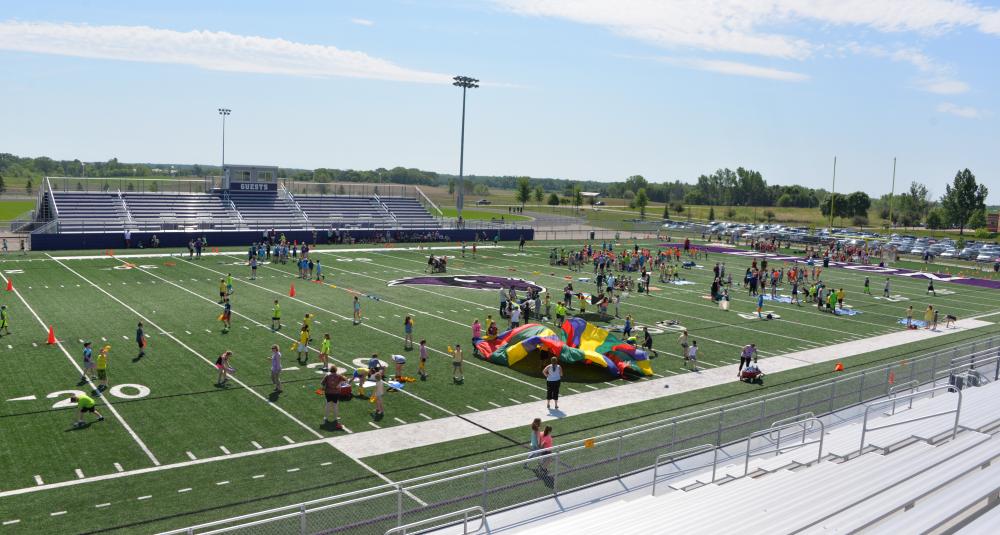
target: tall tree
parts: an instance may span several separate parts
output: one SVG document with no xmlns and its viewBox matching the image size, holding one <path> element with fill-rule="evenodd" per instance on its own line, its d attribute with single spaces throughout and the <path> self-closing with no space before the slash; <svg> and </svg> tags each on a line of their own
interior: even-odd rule
<svg viewBox="0 0 1000 535">
<path fill-rule="evenodd" d="M 578 209 L 583 203 L 583 199 L 581 190 L 579 186 L 573 186 L 573 202 L 574 206 Z"/>
<path fill-rule="evenodd" d="M 544 189 L 540 186 L 536 186 L 534 190 L 534 199 L 536 203 L 541 204 L 544 198 Z"/>
<path fill-rule="evenodd" d="M 517 181 L 517 185 L 515 193 L 515 198 L 517 202 L 521 203 L 522 209 L 531 197 L 531 189 L 529 177 L 520 177 Z"/>
<path fill-rule="evenodd" d="M 959 234 L 963 235 L 970 217 L 974 211 L 981 209 L 985 211 L 985 200 L 989 191 L 984 184 L 977 184 L 974 174 L 968 168 L 958 172 L 953 180 L 953 184 L 947 185 L 945 194 L 942 198 L 942 204 L 948 224 L 959 227 Z"/>
<path fill-rule="evenodd" d="M 669 203 L 665 203 L 664 206 L 663 215 L 663 219 L 669 219 L 670 215 L 669 207 Z"/>
<path fill-rule="evenodd" d="M 967 222 L 967 227 L 974 230 L 982 228 L 986 228 L 987 224 L 987 219 L 986 214 L 984 209 L 976 209 L 970 216 Z"/>
<path fill-rule="evenodd" d="M 555 206 L 559 206 L 560 202 L 558 195 L 554 192 L 549 195 L 547 202 L 548 205 L 555 207 Z"/>
<path fill-rule="evenodd" d="M 633 202 L 634 207 L 639 209 L 640 213 L 640 218 L 644 220 L 647 204 L 648 206 L 649 199 L 647 194 L 645 188 L 640 188 L 637 192 L 635 198 Z"/>
</svg>

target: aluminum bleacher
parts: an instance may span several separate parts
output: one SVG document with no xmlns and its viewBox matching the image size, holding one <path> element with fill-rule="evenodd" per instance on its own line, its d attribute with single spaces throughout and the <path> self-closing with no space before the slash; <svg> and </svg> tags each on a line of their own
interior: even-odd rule
<svg viewBox="0 0 1000 535">
<path fill-rule="evenodd" d="M 311 223 L 320 228 L 328 228 L 332 225 L 337 228 L 366 228 L 391 226 L 391 218 L 374 198 L 370 197 L 346 196 L 322 196 L 300 195 L 295 198 L 302 209 L 308 216 Z"/>
<path fill-rule="evenodd" d="M 126 218 L 118 196 L 117 192 L 53 192 L 53 197 L 60 222 L 60 229 L 69 232 L 118 232 L 123 230 L 126 222 Z"/>
<path fill-rule="evenodd" d="M 306 228 L 307 224 L 304 217 L 290 201 L 276 193 L 252 193 L 232 192 L 228 196 L 247 224 L 254 228 Z"/>
<path fill-rule="evenodd" d="M 424 206 L 417 199 L 402 197 L 381 197 L 381 201 L 396 218 L 400 227 L 407 228 L 435 228 L 439 226 L 438 222 L 434 219 Z"/>
<path fill-rule="evenodd" d="M 181 228 L 194 226 L 201 228 L 232 229 L 237 228 L 236 218 L 220 195 L 175 193 L 165 194 L 135 193 L 124 193 L 123 196 L 133 220 L 139 229 L 150 224 L 161 224 L 166 228 Z"/>
<path fill-rule="evenodd" d="M 740 455 L 737 462 L 702 469 L 702 473 L 670 481 L 660 492 L 635 495 L 515 528 L 513 533 L 595 533 L 621 531 L 632 533 L 919 533 L 995 533 L 1000 531 L 1000 435 L 1000 382 L 966 388 L 960 392 L 943 387 L 899 397 L 900 402 L 893 408 L 890 400 L 871 403 L 865 407 L 866 419 L 826 428 L 804 425 L 815 417 L 802 420 L 798 447 L 794 435 L 785 448 L 773 447 L 774 436 L 763 434 L 753 457 Z M 624 508 L 637 514 L 621 515 Z"/>
</svg>

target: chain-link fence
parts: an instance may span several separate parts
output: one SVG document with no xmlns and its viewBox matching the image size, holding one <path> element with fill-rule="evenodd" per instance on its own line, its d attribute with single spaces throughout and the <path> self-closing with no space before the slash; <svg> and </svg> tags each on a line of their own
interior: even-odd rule
<svg viewBox="0 0 1000 535">
<path fill-rule="evenodd" d="M 196 526 L 163 534 L 241 533 L 246 534 L 383 533 L 391 528 L 477 507 L 491 513 L 646 470 L 657 464 L 657 456 L 711 444 L 718 448 L 737 443 L 779 421 L 804 415 L 829 413 L 891 395 L 903 385 L 936 384 L 953 381 L 955 375 L 974 370 L 987 380 L 1000 380 L 1000 337 L 993 336 L 961 345 L 859 371 L 778 393 L 736 402 L 557 446 L 547 452 L 528 452 L 365 490 Z"/>
</svg>

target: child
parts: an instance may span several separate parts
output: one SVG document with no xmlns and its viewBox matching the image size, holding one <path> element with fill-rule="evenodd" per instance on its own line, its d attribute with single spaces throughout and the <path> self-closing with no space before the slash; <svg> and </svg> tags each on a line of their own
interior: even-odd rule
<svg viewBox="0 0 1000 535">
<path fill-rule="evenodd" d="M 403 374 L 403 368 L 406 362 L 406 357 L 402 355 L 393 355 L 392 359 L 395 365 L 395 375 L 394 377 L 397 382 L 402 382 Z"/>
<path fill-rule="evenodd" d="M 383 372 L 384 371 L 380 370 L 372 376 L 372 379 L 375 383 L 374 389 L 375 405 L 375 411 L 372 417 L 376 420 L 381 420 L 384 416 L 384 410 L 382 398 L 384 393 Z"/>
<path fill-rule="evenodd" d="M 281 364 L 281 354 L 278 345 L 274 344 L 271 348 L 272 353 L 270 357 L 271 369 L 271 378 L 275 393 L 282 393 L 282 385 L 280 379 L 280 374 L 282 369 Z"/>
<path fill-rule="evenodd" d="M 280 329 L 280 323 L 281 309 L 278 300 L 275 300 L 274 303 L 272 315 L 272 326 L 271 324 L 272 331 L 276 331 Z"/>
<path fill-rule="evenodd" d="M 309 330 L 307 325 L 305 323 L 300 330 L 300 337 L 297 346 L 297 361 L 301 364 L 305 364 L 308 359 Z"/>
<path fill-rule="evenodd" d="M 464 383 L 463 360 L 462 350 L 460 344 L 456 344 L 452 353 L 453 359 L 453 383 L 460 384 Z"/>
<path fill-rule="evenodd" d="M 763 319 L 762 313 L 763 305 L 763 294 L 758 294 L 757 297 L 757 304 L 756 309 L 757 315 L 759 319 Z"/>
<path fill-rule="evenodd" d="M 870 278 L 866 275 L 864 282 L 864 293 L 868 295 L 871 295 L 870 284 Z"/>
<path fill-rule="evenodd" d="M 10 335 L 9 326 L 9 317 L 6 305 L 0 305 L 0 331 L 3 331 L 0 335 L 5 334 Z"/>
<path fill-rule="evenodd" d="M 136 357 L 136 360 L 143 358 L 145 355 L 146 340 L 144 335 L 142 322 L 138 322 L 137 326 L 136 335 L 135 339 L 138 346 L 138 353 Z"/>
<path fill-rule="evenodd" d="M 100 351 L 96 359 L 96 366 L 97 376 L 100 382 L 97 389 L 97 393 L 105 391 L 108 387 L 108 377 L 107 373 L 109 362 L 108 357 L 108 353 L 111 347 L 110 345 L 104 345 Z"/>
<path fill-rule="evenodd" d="M 696 341 L 692 341 L 688 349 L 688 359 L 692 364 L 692 371 L 698 371 L 697 364 L 697 351 L 698 349 Z M 685 365 L 686 368 L 686 362 Z"/>
<path fill-rule="evenodd" d="M 404 319 L 404 350 L 413 350 L 413 320 L 411 316 L 407 315 Z"/>
<path fill-rule="evenodd" d="M 906 315 L 906 325 L 907 329 L 911 329 L 913 324 L 913 306 L 911 305 L 907 308 Z"/>
<path fill-rule="evenodd" d="M 625 322 L 623 329 L 623 334 L 626 339 L 631 335 L 632 329 L 632 320 L 631 315 L 626 315 Z"/>
<path fill-rule="evenodd" d="M 219 304 L 224 303 L 227 295 L 227 291 L 226 286 L 225 279 L 220 279 L 219 284 Z"/>
<path fill-rule="evenodd" d="M 934 287 L 934 283 L 933 279 L 928 279 L 928 285 L 927 292 L 924 294 L 931 294 L 935 296 L 936 298 L 936 292 Z"/>
<path fill-rule="evenodd" d="M 235 370 L 231 368 L 230 361 L 233 351 L 227 350 L 220 355 L 217 359 L 215 365 L 218 370 L 218 376 L 216 386 L 222 387 L 227 383 L 229 374 L 235 372 Z"/>
<path fill-rule="evenodd" d="M 93 380 L 95 377 L 95 365 L 92 352 L 91 342 L 88 341 L 84 342 L 83 357 L 83 375 L 81 376 L 80 383 L 85 383 L 89 380 Z"/>
<path fill-rule="evenodd" d="M 226 284 L 226 295 L 232 295 L 233 291 L 233 278 L 231 274 L 232 273 L 227 273 L 226 280 L 225 278 Z"/>
<path fill-rule="evenodd" d="M 418 372 L 422 381 L 426 381 L 427 377 L 426 368 L 427 355 L 427 351 L 426 340 L 422 339 L 419 343 L 419 357 Z"/>
<path fill-rule="evenodd" d="M 541 450 L 541 455 L 545 456 L 549 455 L 550 451 L 553 446 L 553 442 L 551 434 L 552 430 L 552 426 L 546 426 L 543 432 L 539 438 L 539 450 Z M 540 467 L 543 471 L 547 471 L 552 461 L 550 457 L 545 457 L 540 464 Z"/>
<path fill-rule="evenodd" d="M 330 353 L 331 347 L 330 349 L 331 341 L 329 333 L 325 333 L 323 339 L 321 343 L 321 347 L 320 351 L 319 358 L 322 363 L 322 370 L 327 371 L 329 367 L 328 364 L 328 358 Z"/>
<path fill-rule="evenodd" d="M 353 299 L 353 324 L 355 325 L 360 324 L 361 320 L 361 308 L 358 296 L 355 295 Z"/>
<path fill-rule="evenodd" d="M 83 415 L 87 413 L 95 414 L 98 418 L 98 421 L 103 421 L 104 417 L 96 409 L 96 403 L 92 398 L 83 394 L 78 394 L 70 397 L 69 402 L 76 403 L 78 407 L 77 420 L 74 422 L 73 427 L 84 427 Z"/>
<path fill-rule="evenodd" d="M 228 297 L 224 297 L 224 307 L 221 319 L 223 323 L 223 333 L 228 333 L 231 327 L 231 304 Z"/>
</svg>

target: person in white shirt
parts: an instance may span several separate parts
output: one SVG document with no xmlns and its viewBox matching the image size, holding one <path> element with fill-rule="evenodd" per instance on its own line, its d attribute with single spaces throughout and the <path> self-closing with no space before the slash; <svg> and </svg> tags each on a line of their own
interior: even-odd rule
<svg viewBox="0 0 1000 535">
<path fill-rule="evenodd" d="M 696 341 L 692 341 L 690 345 L 687 350 L 687 360 L 685 363 L 685 367 L 687 366 L 687 362 L 691 362 L 693 371 L 697 371 L 697 351 L 698 349 Z"/>
<path fill-rule="evenodd" d="M 510 328 L 512 329 L 518 327 L 520 323 L 521 311 L 520 306 L 515 303 L 511 303 L 510 320 Z"/>
<path fill-rule="evenodd" d="M 557 357 L 552 357 L 549 364 L 544 368 L 542 372 L 546 379 L 547 395 L 547 408 L 551 409 L 551 402 L 555 401 L 555 410 L 559 409 L 558 403 L 559 391 L 561 383 L 562 369 Z"/>
</svg>

